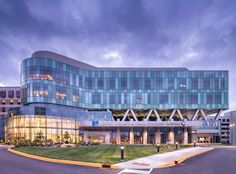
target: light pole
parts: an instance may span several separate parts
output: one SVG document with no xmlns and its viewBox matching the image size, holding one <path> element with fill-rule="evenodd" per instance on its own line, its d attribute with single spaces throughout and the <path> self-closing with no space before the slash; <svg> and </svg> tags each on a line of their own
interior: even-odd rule
<svg viewBox="0 0 236 174">
<path fill-rule="evenodd" d="M 123 161 L 124 161 L 124 148 L 123 144 L 120 148 L 120 153 L 121 155 L 120 160 Z"/>
<path fill-rule="evenodd" d="M 194 146 L 195 148 L 196 146 L 196 141 L 193 142 Z"/>
<path fill-rule="evenodd" d="M 179 147 L 177 140 L 176 142 L 176 150 L 178 149 L 178 145 Z"/>
<path fill-rule="evenodd" d="M 157 147 L 157 153 L 161 152 L 160 151 L 160 144 L 158 142 Z"/>
</svg>

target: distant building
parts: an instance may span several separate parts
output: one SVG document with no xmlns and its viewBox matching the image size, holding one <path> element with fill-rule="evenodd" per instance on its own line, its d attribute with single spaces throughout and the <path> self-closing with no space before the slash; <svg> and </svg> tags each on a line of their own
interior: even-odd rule
<svg viewBox="0 0 236 174">
<path fill-rule="evenodd" d="M 18 107 L 21 105 L 21 94 L 20 87 L 0 87 L 0 141 L 4 141 L 5 139 L 5 126 L 7 121 L 8 115 L 8 113 L 9 109 L 13 108 Z"/>
<path fill-rule="evenodd" d="M 224 114 L 224 116 L 222 116 L 218 117 L 221 123 L 220 134 L 222 144 L 223 143 L 232 144 L 236 144 L 236 111 L 232 111 Z"/>
</svg>

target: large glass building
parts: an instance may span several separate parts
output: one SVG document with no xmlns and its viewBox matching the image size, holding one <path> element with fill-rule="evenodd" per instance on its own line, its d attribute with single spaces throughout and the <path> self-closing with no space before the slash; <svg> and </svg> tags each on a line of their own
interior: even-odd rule
<svg viewBox="0 0 236 174">
<path fill-rule="evenodd" d="M 24 60 L 21 65 L 21 77 L 22 99 L 23 106 L 11 111 L 9 121 L 7 127 L 8 133 L 6 138 L 10 141 L 22 138 L 33 141 L 37 132 L 42 131 L 46 139 L 51 139 L 55 142 L 61 142 L 65 141 L 64 135 L 67 131 L 70 135 L 70 141 L 74 142 L 85 141 L 98 141 L 104 143 L 140 143 L 144 144 L 151 143 L 173 143 L 176 141 L 184 143 L 189 143 L 194 139 L 200 142 L 213 142 L 217 141 L 218 122 L 216 118 L 224 110 L 228 109 L 228 71 L 201 71 L 203 70 L 192 71 L 185 68 L 124 68 L 96 67 L 58 54 L 46 51 L 39 51 L 34 53 L 31 57 Z M 209 120 L 207 116 L 215 113 L 215 120 Z M 204 131 L 211 130 L 209 135 L 205 138 Z M 198 137 L 198 131 L 203 134 L 203 137 Z"/>
</svg>

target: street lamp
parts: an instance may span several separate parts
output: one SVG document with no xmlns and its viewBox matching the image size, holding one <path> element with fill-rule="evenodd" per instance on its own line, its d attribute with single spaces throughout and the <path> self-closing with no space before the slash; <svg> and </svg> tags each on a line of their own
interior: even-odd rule
<svg viewBox="0 0 236 174">
<path fill-rule="evenodd" d="M 176 140 L 176 151 L 178 148 L 178 142 Z"/>
<path fill-rule="evenodd" d="M 158 142 L 157 147 L 157 153 L 161 152 L 160 151 L 160 144 Z"/>
<path fill-rule="evenodd" d="M 194 147 L 196 147 L 196 141 L 193 142 Z"/>
<path fill-rule="evenodd" d="M 120 148 L 120 153 L 121 155 L 120 160 L 123 161 L 124 161 L 124 148 L 123 144 Z"/>
</svg>

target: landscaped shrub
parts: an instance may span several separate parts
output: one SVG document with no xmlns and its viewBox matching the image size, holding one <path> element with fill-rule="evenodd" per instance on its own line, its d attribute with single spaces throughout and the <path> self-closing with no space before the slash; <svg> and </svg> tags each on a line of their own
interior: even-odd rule
<svg viewBox="0 0 236 174">
<path fill-rule="evenodd" d="M 51 139 L 48 139 L 46 142 L 48 146 L 52 146 L 54 143 L 55 142 Z"/>
<path fill-rule="evenodd" d="M 100 142 L 91 142 L 90 145 L 100 145 Z"/>
</svg>

